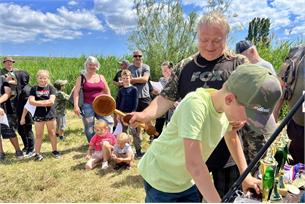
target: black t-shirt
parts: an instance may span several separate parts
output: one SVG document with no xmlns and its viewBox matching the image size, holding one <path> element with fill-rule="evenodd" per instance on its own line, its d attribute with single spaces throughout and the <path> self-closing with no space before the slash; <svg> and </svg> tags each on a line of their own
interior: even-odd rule
<svg viewBox="0 0 305 204">
<path fill-rule="evenodd" d="M 202 87 L 207 88 L 221 89 L 223 84 L 227 80 L 231 73 L 235 68 L 233 65 L 234 62 L 230 61 L 223 56 L 220 57 L 212 61 L 208 61 L 199 55 L 191 61 L 182 69 L 180 77 L 178 84 L 178 92 L 181 98 L 184 98 L 189 92 L 194 91 L 198 88 Z"/>
<path fill-rule="evenodd" d="M 36 86 L 32 87 L 30 92 L 30 96 L 34 96 L 37 101 L 50 99 L 50 96 L 56 94 L 56 90 L 53 86 L 49 85 L 45 86 L 47 87 L 42 87 Z M 49 118 L 54 118 L 55 116 L 55 109 L 54 105 L 50 107 L 36 107 L 36 111 L 35 112 L 34 117 Z"/>
<path fill-rule="evenodd" d="M 233 57 L 229 59 L 224 56 L 224 55 L 212 61 L 208 61 L 201 56 L 200 54 L 196 54 L 193 58 L 190 58 L 177 69 L 175 74 L 177 78 L 171 78 L 168 83 L 163 90 L 167 96 L 172 99 L 178 100 L 183 98 L 189 93 L 201 87 L 208 88 L 221 89 L 223 85 L 235 68 L 239 65 L 244 63 L 243 59 L 239 57 Z M 210 171 L 218 170 L 222 168 L 227 162 L 230 156 L 230 153 L 223 138 L 212 153 L 208 159 L 206 163 Z M 173 87 L 177 86 L 177 92 L 175 92 L 175 89 L 171 89 L 171 85 Z"/>
<path fill-rule="evenodd" d="M 18 98 L 18 106 L 16 108 L 17 113 L 18 121 L 20 121 L 22 115 L 23 109 L 25 105 L 26 104 L 29 97 L 30 96 L 31 86 L 27 85 L 26 84 L 20 92 Z M 32 123 L 32 119 L 29 113 L 25 116 L 26 124 L 28 124 Z"/>
<path fill-rule="evenodd" d="M 121 74 L 122 70 L 119 70 L 116 74 L 114 78 L 113 77 L 113 81 L 118 82 L 119 82 L 119 78 L 121 78 Z"/>
</svg>

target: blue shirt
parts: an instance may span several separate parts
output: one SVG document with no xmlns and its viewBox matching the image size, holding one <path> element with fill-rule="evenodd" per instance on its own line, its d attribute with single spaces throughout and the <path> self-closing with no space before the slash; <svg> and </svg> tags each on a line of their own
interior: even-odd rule
<svg viewBox="0 0 305 204">
<path fill-rule="evenodd" d="M 123 112 L 128 113 L 135 111 L 136 111 L 138 104 L 138 91 L 136 87 L 134 86 L 131 86 L 127 87 L 122 87 L 120 88 L 116 99 L 116 103 L 117 109 Z"/>
</svg>

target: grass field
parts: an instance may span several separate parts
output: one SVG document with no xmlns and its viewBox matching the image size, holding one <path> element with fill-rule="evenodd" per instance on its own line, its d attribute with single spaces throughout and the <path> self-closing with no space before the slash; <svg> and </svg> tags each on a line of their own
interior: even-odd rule
<svg viewBox="0 0 305 204">
<path fill-rule="evenodd" d="M 44 161 L 38 162 L 31 159 L 16 160 L 13 148 L 9 141 L 5 140 L 3 146 L 7 155 L 6 160 L 0 163 L 0 170 L 1 174 L 0 179 L 1 188 L 0 195 L 0 202 L 144 202 L 144 192 L 142 179 L 138 174 L 136 166 L 134 166 L 129 170 L 123 170 L 115 171 L 112 167 L 105 171 L 98 167 L 91 171 L 86 171 L 84 168 L 86 160 L 84 159 L 87 150 L 87 146 L 85 136 L 83 132 L 81 120 L 69 111 L 67 122 L 66 141 L 58 141 L 58 148 L 62 154 L 61 159 L 56 159 L 51 156 L 51 147 L 46 134 L 42 147 L 42 153 L 44 156 Z M 147 148 L 147 142 L 143 142 L 143 149 Z M 20 146 L 22 147 L 22 141 L 18 135 Z"/>
</svg>

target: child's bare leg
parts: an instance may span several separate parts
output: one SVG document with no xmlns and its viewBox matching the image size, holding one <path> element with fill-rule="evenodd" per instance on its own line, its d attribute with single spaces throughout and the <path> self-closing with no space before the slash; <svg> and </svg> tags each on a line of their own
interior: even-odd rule
<svg viewBox="0 0 305 204">
<path fill-rule="evenodd" d="M 85 170 L 91 170 L 97 165 L 94 165 L 94 160 L 96 159 L 92 158 L 91 159 L 90 158 L 86 164 L 85 168 L 87 169 Z"/>
<path fill-rule="evenodd" d="M 57 151 L 57 140 L 55 132 L 56 128 L 56 123 L 55 118 L 54 120 L 48 121 L 46 123 L 47 126 L 49 139 L 51 143 L 52 149 L 52 151 Z"/>
<path fill-rule="evenodd" d="M 86 166 L 85 166 L 87 170 L 91 170 L 95 168 L 97 165 L 101 163 L 102 159 L 102 157 L 98 157 L 97 155 L 93 154 L 92 156 L 86 164 Z"/>
<path fill-rule="evenodd" d="M 4 153 L 4 152 L 2 144 L 2 138 L 0 136 L 0 153 Z"/>
<path fill-rule="evenodd" d="M 16 137 L 10 138 L 10 141 L 13 146 L 16 152 L 17 151 L 21 151 L 20 148 L 17 136 Z"/>
<path fill-rule="evenodd" d="M 35 122 L 35 131 L 36 135 L 35 144 L 35 151 L 36 153 L 40 153 L 41 147 L 43 136 L 44 126 L 45 122 Z"/>
<path fill-rule="evenodd" d="M 103 148 L 102 146 L 103 154 L 103 161 L 108 161 L 110 159 L 111 155 L 112 146 L 109 142 L 105 141 L 104 143 L 103 141 Z"/>
</svg>

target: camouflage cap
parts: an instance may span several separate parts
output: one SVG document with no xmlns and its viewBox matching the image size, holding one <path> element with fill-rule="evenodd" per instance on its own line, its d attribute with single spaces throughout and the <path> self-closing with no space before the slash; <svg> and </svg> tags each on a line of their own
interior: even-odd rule
<svg viewBox="0 0 305 204">
<path fill-rule="evenodd" d="M 276 77 L 272 75 L 272 74 L 269 70 L 257 65 L 253 64 L 244 64 L 237 67 L 235 71 L 233 71 L 226 83 L 228 90 L 236 95 L 237 101 L 241 104 L 245 106 L 249 124 L 255 131 L 261 132 L 265 127 L 268 121 L 279 98 L 281 97 L 282 91 L 280 83 Z"/>
<path fill-rule="evenodd" d="M 124 59 L 124 60 L 117 62 L 121 65 L 124 64 L 128 66 L 130 65 L 128 64 L 130 64 L 128 60 Z"/>
<path fill-rule="evenodd" d="M 55 85 L 61 86 L 66 84 L 69 82 L 66 80 L 56 80 L 54 84 Z"/>
</svg>

